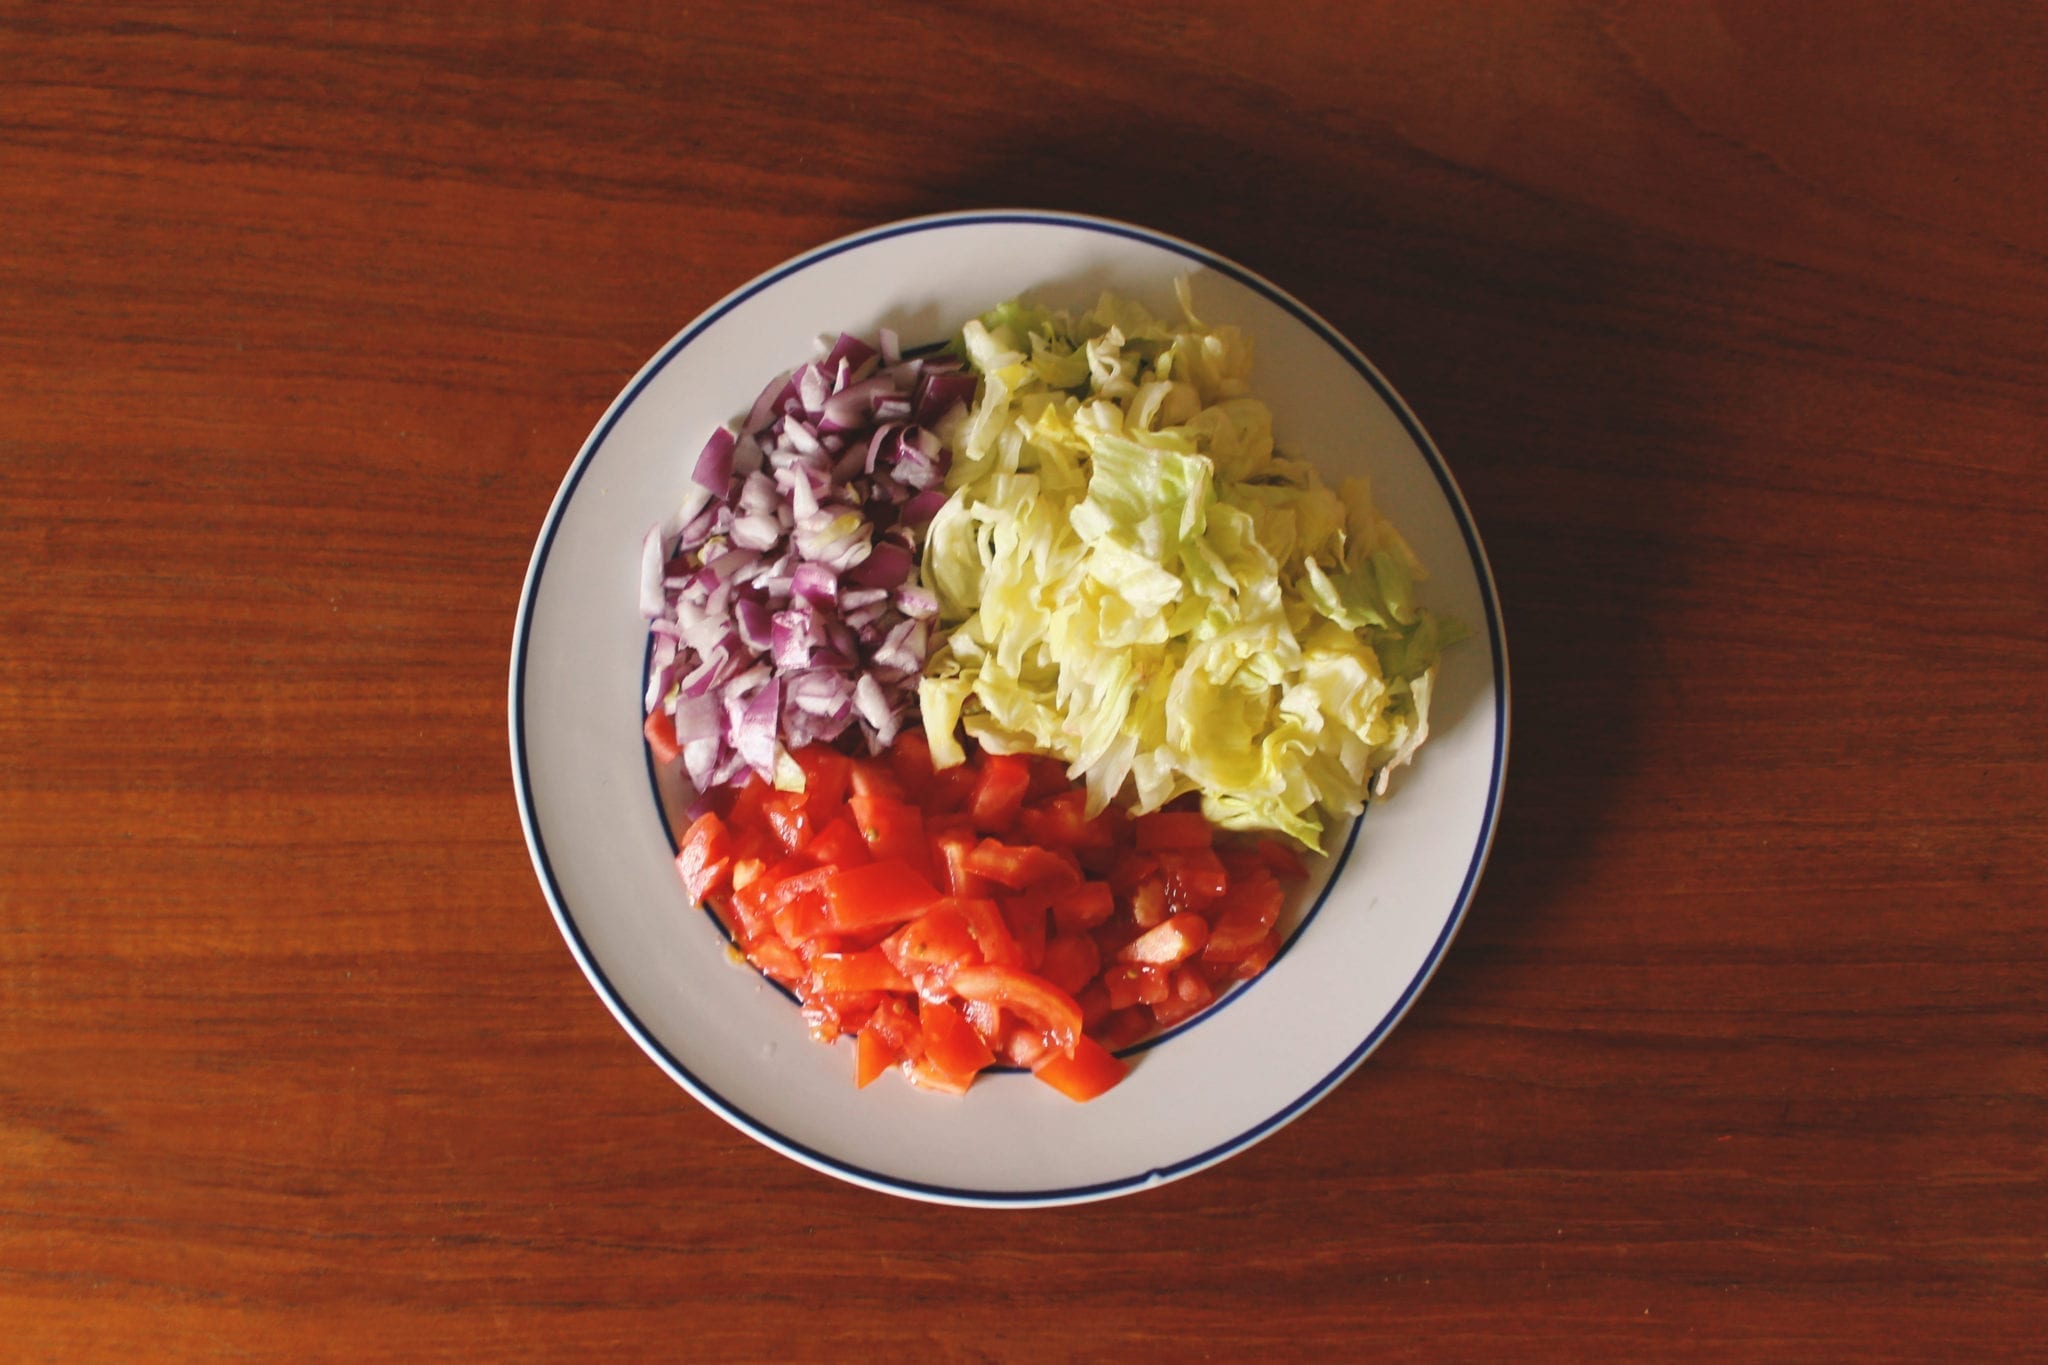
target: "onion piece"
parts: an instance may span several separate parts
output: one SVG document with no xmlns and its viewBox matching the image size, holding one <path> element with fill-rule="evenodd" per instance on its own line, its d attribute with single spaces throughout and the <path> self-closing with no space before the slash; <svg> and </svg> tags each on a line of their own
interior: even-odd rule
<svg viewBox="0 0 2048 1365">
<path fill-rule="evenodd" d="M 816 360 L 771 378 L 740 422 L 713 430 L 694 463 L 683 504 L 643 541 L 638 596 L 652 634 L 645 698 L 647 709 L 665 708 L 676 723 L 683 767 L 700 794 L 753 772 L 785 785 L 802 779 L 788 752 L 809 743 L 855 740 L 874 752 L 892 741 L 915 707 L 917 682 L 936 622 L 937 597 L 916 578 L 924 531 L 944 501 L 943 477 L 951 456 L 932 428 L 973 393 L 975 378 L 951 357 L 904 358 L 899 337 L 885 329 L 873 342 L 847 333 L 820 341 Z"/>
</svg>

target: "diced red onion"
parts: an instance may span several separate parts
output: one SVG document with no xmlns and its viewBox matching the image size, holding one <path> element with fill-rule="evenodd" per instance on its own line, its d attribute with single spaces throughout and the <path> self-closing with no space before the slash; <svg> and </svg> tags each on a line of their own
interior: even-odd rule
<svg viewBox="0 0 2048 1365">
<path fill-rule="evenodd" d="M 663 586 L 663 570 L 666 563 L 660 525 L 649 529 L 643 543 L 641 561 L 639 606 L 642 615 L 651 618 L 660 616 L 666 608 Z"/>
<path fill-rule="evenodd" d="M 911 498 L 900 510 L 898 525 L 921 529 L 929 523 L 946 501 L 947 495 L 941 489 L 929 489 Z"/>
<path fill-rule="evenodd" d="M 781 409 L 782 404 L 791 394 L 791 377 L 786 371 L 769 382 L 755 402 L 744 424 L 744 431 L 750 435 L 760 432 L 770 424 Z"/>
<path fill-rule="evenodd" d="M 885 541 L 874 547 L 866 559 L 847 574 L 847 581 L 865 588 L 892 589 L 901 584 L 913 574 L 916 567 L 909 552 L 898 545 Z M 844 598 L 850 605 L 853 594 L 847 593 Z"/>
<path fill-rule="evenodd" d="M 934 426 L 957 406 L 972 402 L 977 382 L 972 373 L 947 374 L 927 368 L 915 400 L 916 421 L 923 426 Z"/>
<path fill-rule="evenodd" d="M 861 338 L 849 333 L 841 333 L 826 357 L 828 366 L 835 366 L 844 361 L 853 369 L 857 369 L 878 355 L 877 348 Z"/>
<path fill-rule="evenodd" d="M 915 579 L 923 531 L 944 501 L 943 478 L 950 456 L 930 427 L 972 396 L 974 378 L 952 357 L 904 359 L 899 338 L 885 329 L 874 344 L 846 333 L 820 343 L 817 361 L 776 376 L 762 389 L 742 423 L 714 431 L 696 460 L 682 507 L 651 532 L 642 552 L 639 600 L 654 633 L 645 703 L 671 713 L 689 780 L 701 793 L 753 772 L 774 779 L 786 749 L 841 740 L 854 726 L 871 753 L 892 741 L 914 706 L 916 685 L 937 613 L 937 597 Z"/>
<path fill-rule="evenodd" d="M 723 494 L 731 482 L 734 473 L 735 433 L 729 428 L 721 426 L 714 431 L 701 451 L 692 476 L 694 482 L 714 495 Z"/>
</svg>

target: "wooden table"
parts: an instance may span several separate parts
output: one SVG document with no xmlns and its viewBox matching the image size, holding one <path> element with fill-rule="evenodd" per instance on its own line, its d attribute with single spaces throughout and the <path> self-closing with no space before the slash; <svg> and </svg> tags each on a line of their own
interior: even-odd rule
<svg viewBox="0 0 2048 1365">
<path fill-rule="evenodd" d="M 2048 19 L 2035 4 L 1888 6 L 1725 3 L 1177 7 L 1141 22 L 1100 7 L 828 6 L 562 7 L 0 6 L 0 1357 L 37 1360 L 256 1357 L 983 1358 L 1713 1356 L 1830 1358 L 2042 1353 L 2048 1287 Z M 1291 1127 L 1218 1168 L 1155 1193 L 1027 1214 L 933 1208 L 842 1186 L 754 1145 L 671 1084 L 612 1022 L 566 953 L 527 862 L 508 776 L 503 695 L 514 609 L 535 533 L 574 450 L 642 358 L 726 290 L 817 241 L 903 215 L 995 203 L 1097 211 L 1198 239 L 1300 293 L 1377 359 L 1447 451 L 1494 557 L 1515 665 L 1516 737 L 1505 821 L 1471 920 L 1418 1008 L 1363 1070 Z"/>
</svg>

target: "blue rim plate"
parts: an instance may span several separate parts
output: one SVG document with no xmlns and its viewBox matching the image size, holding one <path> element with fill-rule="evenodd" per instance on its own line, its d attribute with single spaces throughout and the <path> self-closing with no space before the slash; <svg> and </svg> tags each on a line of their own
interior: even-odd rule
<svg viewBox="0 0 2048 1365">
<path fill-rule="evenodd" d="M 702 1103 L 765 1145 L 821 1172 L 890 1194 L 966 1206 L 1050 1206 L 1110 1197 L 1189 1175 L 1247 1148 L 1303 1112 L 1355 1069 L 1405 1013 L 1442 959 L 1469 906 L 1494 833 L 1505 772 L 1509 723 L 1508 667 L 1496 595 L 1477 532 L 1447 467 L 1414 415 L 1361 353 L 1314 313 L 1263 278 L 1203 248 L 1127 223 L 1036 210 L 948 214 L 889 224 L 823 245 L 751 281 L 693 321 L 649 361 L 606 411 L 570 467 L 540 532 L 518 608 L 508 699 L 512 768 L 524 831 L 540 883 L 571 952 L 613 1015 L 650 1057 Z M 1131 1077 L 1095 1103 L 1076 1106 L 1023 1074 L 988 1076 L 960 1100 L 913 1091 L 894 1076 L 855 1091 L 849 1041 L 828 1049 L 810 1041 L 790 1001 L 728 955 L 716 924 L 687 901 L 673 872 L 673 835 L 649 786 L 639 713 L 646 630 L 634 607 L 642 533 L 678 502 L 703 435 L 744 408 L 768 376 L 808 356 L 818 334 L 892 326 L 910 343 L 942 339 L 967 318 L 1011 296 L 1080 310 L 1108 287 L 1172 314 L 1175 277 L 1187 276 L 1204 322 L 1240 324 L 1256 346 L 1255 389 L 1273 406 L 1278 441 L 1313 460 L 1328 478 L 1369 475 L 1378 501 L 1433 571 L 1420 596 L 1472 632 L 1445 656 L 1428 744 L 1369 818 L 1339 832 L 1291 908 L 1290 946 L 1266 973 L 1196 1020 L 1135 1053 Z"/>
</svg>

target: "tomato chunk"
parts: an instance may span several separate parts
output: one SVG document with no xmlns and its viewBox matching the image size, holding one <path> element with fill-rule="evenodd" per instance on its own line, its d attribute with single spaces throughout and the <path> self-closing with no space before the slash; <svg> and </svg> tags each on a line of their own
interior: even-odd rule
<svg viewBox="0 0 2048 1365">
<path fill-rule="evenodd" d="M 852 759 L 823 744 L 811 744 L 797 750 L 792 756 L 805 775 L 804 797 L 822 811 L 845 801 L 851 779 Z"/>
<path fill-rule="evenodd" d="M 880 1031 L 871 1023 L 858 1032 L 856 1043 L 856 1088 L 865 1088 L 898 1061 L 897 1053 Z"/>
<path fill-rule="evenodd" d="M 1154 1005 L 1164 1000 L 1169 991 L 1167 970 L 1159 965 L 1124 963 L 1120 962 L 1107 969 L 1101 979 L 1107 991 L 1109 1004 L 1112 1010 L 1123 1010 L 1139 1004 Z"/>
<path fill-rule="evenodd" d="M 1153 1013 L 1161 1028 L 1168 1027 L 1205 1009 L 1215 998 L 1214 988 L 1203 974 L 1191 965 L 1176 969 L 1169 980 L 1169 991 L 1166 998 L 1152 1006 Z"/>
<path fill-rule="evenodd" d="M 733 859 L 731 839 L 724 823 L 716 813 L 707 811 L 693 822 L 685 834 L 676 860 L 679 873 L 691 900 L 700 904 L 712 895 L 730 887 Z"/>
<path fill-rule="evenodd" d="M 959 967 L 951 977 L 950 986 L 963 999 L 985 1001 L 1009 1011 L 1045 1031 L 1055 1047 L 1070 1051 L 1080 1034 L 1081 1010 L 1070 995 L 1038 975 L 1013 968 L 982 965 Z"/>
<path fill-rule="evenodd" d="M 1177 910 L 1204 910 L 1224 896 L 1229 888 L 1229 878 L 1224 864 L 1212 849 L 1166 850 L 1159 855 L 1169 905 Z"/>
<path fill-rule="evenodd" d="M 1198 914 L 1186 912 L 1173 916 L 1126 945 L 1117 956 L 1124 962 L 1170 967 L 1185 961 L 1201 950 L 1209 937 L 1209 924 Z"/>
<path fill-rule="evenodd" d="M 1070 854 L 1063 856 L 1057 852 L 1030 846 L 1008 845 L 992 839 L 983 839 L 968 853 L 966 861 L 967 870 L 1010 888 L 1020 890 L 1038 886 L 1074 886 L 1083 880 L 1081 870 Z"/>
<path fill-rule="evenodd" d="M 1039 971 L 1046 979 L 1070 994 L 1079 995 L 1098 974 L 1101 963 L 1098 947 L 1092 938 L 1084 934 L 1064 934 L 1055 937 L 1046 944 Z"/>
<path fill-rule="evenodd" d="M 964 1095 L 972 1085 L 973 1075 L 958 1075 L 946 1071 L 923 1057 L 904 1061 L 900 1066 L 908 1082 L 919 1088 L 952 1095 Z"/>
<path fill-rule="evenodd" d="M 710 796 L 680 841 L 676 867 L 687 892 L 719 916 L 758 969 L 797 992 L 808 1028 L 821 1040 L 853 1035 L 856 1085 L 866 1086 L 893 1064 L 913 1086 L 960 1095 L 998 1057 L 1024 1067 L 1077 1101 L 1098 1097 L 1126 1074 L 1113 1051 L 1198 1014 L 1232 983 L 1258 975 L 1280 951 L 1281 881 L 1304 876 L 1300 858 L 1284 839 L 1219 834 L 1187 797 L 1139 818 L 1112 808 L 1090 817 L 1086 789 L 1068 781 L 1058 758 L 968 751 L 967 761 L 939 770 L 923 733 L 913 728 L 873 758 L 815 745 L 793 752 L 804 789 L 782 792 L 755 775 Z M 662 752 L 661 722 L 650 721 L 649 751 Z"/>
<path fill-rule="evenodd" d="M 977 841 L 971 826 L 958 826 L 936 831 L 932 834 L 933 863 L 950 894 L 959 897 L 986 896 L 995 884 L 969 868 L 968 859 Z"/>
<path fill-rule="evenodd" d="M 969 807 L 977 829 L 990 833 L 1007 833 L 1015 823 L 1032 780 L 1030 765 L 1021 755 L 986 754 L 983 758 L 979 775 L 970 798 Z"/>
<path fill-rule="evenodd" d="M 909 992 L 912 984 L 878 948 L 852 952 L 823 954 L 810 962 L 812 990 L 839 993 L 866 991 Z"/>
<path fill-rule="evenodd" d="M 942 904 L 897 931 L 880 945 L 887 959 L 923 994 L 944 994 L 946 983 L 958 967 L 979 962 L 981 953 L 968 922 L 956 907 Z"/>
<path fill-rule="evenodd" d="M 1096 928 L 1110 919 L 1115 910 L 1114 895 L 1107 882 L 1087 881 L 1054 899 L 1051 909 L 1056 924 L 1062 933 L 1078 932 Z"/>
<path fill-rule="evenodd" d="M 1118 1084 L 1127 1074 L 1126 1066 L 1099 1043 L 1083 1035 L 1072 1050 L 1049 1049 L 1033 1068 L 1035 1076 L 1071 1099 L 1082 1102 L 1094 1099 Z"/>
<path fill-rule="evenodd" d="M 912 727 L 901 731 L 888 750 L 887 760 L 898 781 L 909 791 L 919 791 L 932 782 L 935 771 L 929 743 L 921 728 Z"/>
<path fill-rule="evenodd" d="M 839 866 L 862 863 L 870 860 L 867 844 L 851 819 L 841 816 L 834 819 L 815 835 L 800 851 L 820 865 Z"/>
<path fill-rule="evenodd" d="M 1164 922 L 1170 913 L 1163 874 L 1156 871 L 1145 876 L 1137 885 L 1132 893 L 1130 907 L 1131 919 L 1138 928 L 1148 930 Z"/>
<path fill-rule="evenodd" d="M 1269 875 L 1261 873 L 1245 880 L 1232 892 L 1230 905 L 1216 916 L 1208 942 L 1203 951 L 1205 962 L 1243 962 L 1274 928 L 1282 905 L 1282 894 L 1277 882 Z"/>
<path fill-rule="evenodd" d="M 982 898 L 955 898 L 950 902 L 967 923 L 983 961 L 998 966 L 1023 966 L 1023 954 L 1004 914 L 993 901 Z"/>
<path fill-rule="evenodd" d="M 850 868 L 838 869 L 825 884 L 824 891 L 834 925 L 842 930 L 908 921 L 941 897 L 924 877 L 900 860 L 890 859 Z"/>
<path fill-rule="evenodd" d="M 1150 853 L 1168 849 L 1208 849 L 1213 842 L 1213 830 L 1207 819 L 1198 812 L 1160 810 L 1140 816 L 1134 822 L 1136 847 Z"/>
<path fill-rule="evenodd" d="M 920 1007 L 920 1018 L 926 1058 L 935 1066 L 951 1075 L 971 1077 L 994 1062 L 994 1054 L 986 1043 L 956 1008 L 950 1004 L 925 1000 Z"/>
<path fill-rule="evenodd" d="M 680 756 L 680 749 L 672 718 L 664 709 L 658 708 L 648 714 L 643 726 L 643 735 L 656 763 L 664 766 L 673 762 Z"/>
<path fill-rule="evenodd" d="M 878 794 L 854 795 L 848 802 L 848 807 L 871 855 L 877 859 L 897 858 L 914 866 L 927 863 L 929 858 L 922 813 L 914 805 Z"/>
</svg>

